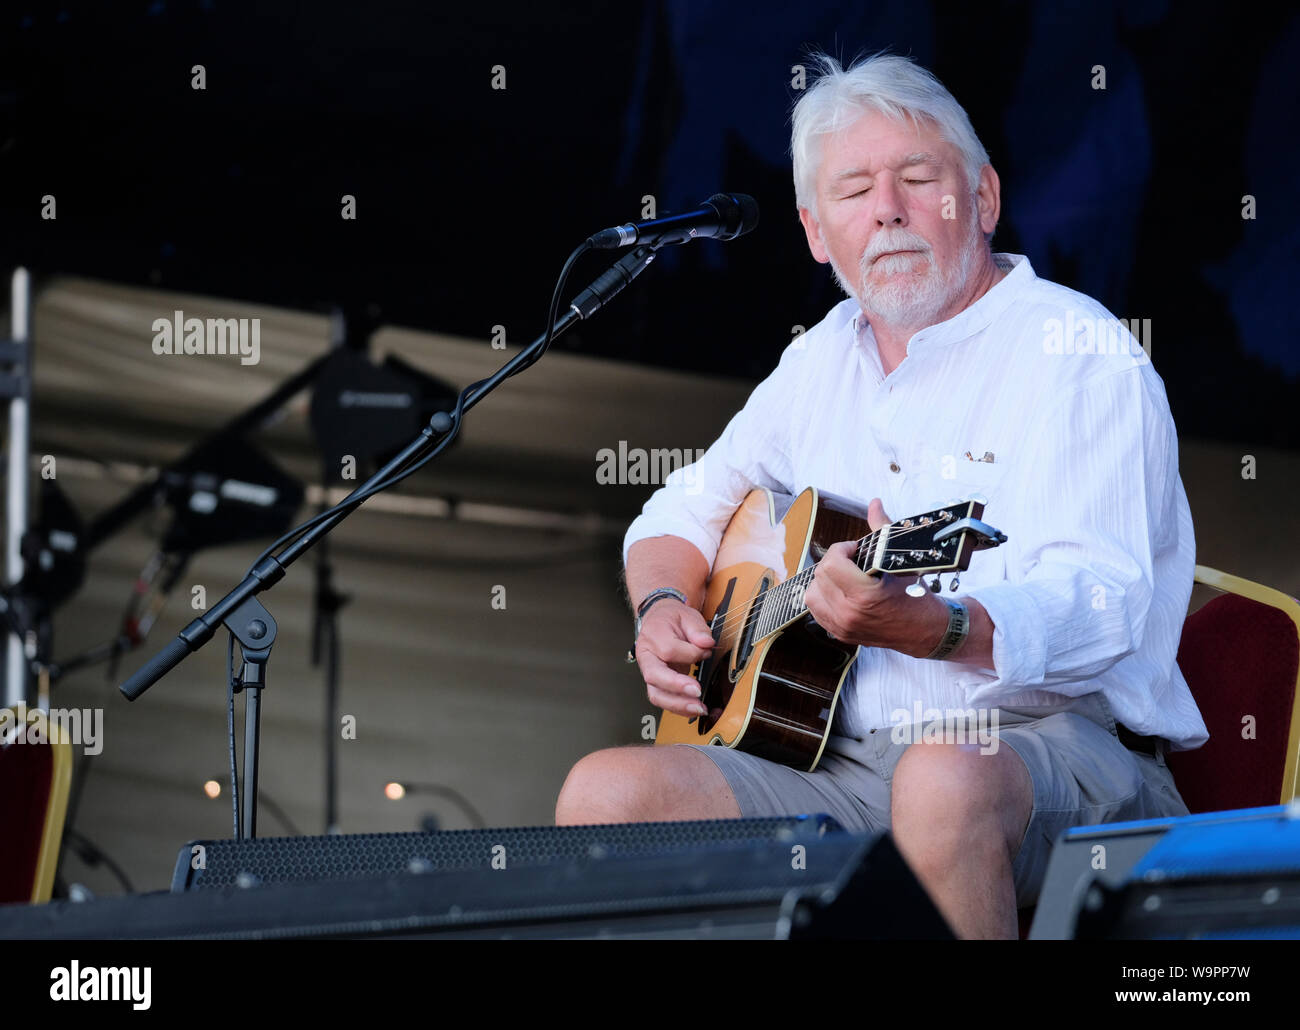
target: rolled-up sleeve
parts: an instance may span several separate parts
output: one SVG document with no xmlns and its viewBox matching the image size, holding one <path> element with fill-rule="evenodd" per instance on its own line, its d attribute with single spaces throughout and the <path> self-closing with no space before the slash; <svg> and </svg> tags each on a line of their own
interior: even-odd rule
<svg viewBox="0 0 1300 1030">
<path fill-rule="evenodd" d="M 995 678 L 968 690 L 969 703 L 995 703 L 1001 695 L 1037 687 L 1073 697 L 1098 689 L 1094 679 L 1142 646 L 1153 598 L 1155 554 L 1177 545 L 1177 443 L 1171 416 L 1159 380 L 1135 367 L 1100 375 L 1046 405 L 1037 432 L 1031 435 L 1030 475 L 1022 504 L 1023 524 L 1008 526 L 1007 581 L 970 591 L 994 621 L 993 652 Z"/>
<path fill-rule="evenodd" d="M 676 469 L 644 505 L 641 514 L 628 526 L 623 545 L 624 565 L 631 546 L 640 539 L 671 534 L 689 541 L 702 553 L 711 567 L 729 518 L 752 488 L 761 487 L 792 493 L 794 439 L 803 369 L 811 346 L 803 336 L 786 348 L 775 370 L 754 389 L 741 410 L 734 415 L 719 437 L 695 463 Z"/>
</svg>

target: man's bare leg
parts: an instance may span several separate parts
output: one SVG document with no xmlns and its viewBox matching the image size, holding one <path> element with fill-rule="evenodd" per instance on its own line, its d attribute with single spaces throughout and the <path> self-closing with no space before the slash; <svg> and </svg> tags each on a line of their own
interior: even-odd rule
<svg viewBox="0 0 1300 1030">
<path fill-rule="evenodd" d="M 722 773 L 711 759 L 694 748 L 683 745 L 668 746 L 636 745 L 596 751 L 580 760 L 569 773 L 556 804 L 556 825 L 570 825 L 650 821 L 671 821 L 739 818 L 740 809 Z"/>
<path fill-rule="evenodd" d="M 1027 768 L 1013 748 L 1003 747 L 990 754 L 981 754 L 978 745 L 918 742 L 907 749 L 895 770 L 891 800 L 891 820 L 895 843 L 958 937 L 969 939 L 1017 939 L 1019 934 L 1012 865 L 1033 809 L 1033 783 Z"/>
<path fill-rule="evenodd" d="M 1011 865 L 1033 809 L 1032 781 L 1022 760 L 1009 746 L 989 755 L 980 754 L 978 745 L 914 744 L 900 760 L 893 779 L 891 823 L 896 845 L 955 932 L 963 938 L 1017 938 L 1018 929 Z M 639 745 L 598 751 L 583 758 L 573 767 L 557 799 L 556 825 L 739 818 L 739 807 L 718 767 L 705 755 L 692 747 Z"/>
</svg>

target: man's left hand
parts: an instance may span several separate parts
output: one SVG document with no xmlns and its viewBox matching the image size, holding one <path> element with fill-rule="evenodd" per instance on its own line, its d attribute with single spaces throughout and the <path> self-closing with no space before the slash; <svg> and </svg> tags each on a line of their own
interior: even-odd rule
<svg viewBox="0 0 1300 1030">
<path fill-rule="evenodd" d="M 930 653 L 945 633 L 948 621 L 948 607 L 928 592 L 920 598 L 907 595 L 905 582 L 887 574 L 869 575 L 856 563 L 857 544 L 846 541 L 831 546 L 815 568 L 813 580 L 805 590 L 804 601 L 814 619 L 836 639 L 842 642 L 870 647 L 886 647 L 920 658 Z M 868 512 L 869 527 L 874 531 L 891 522 L 878 498 L 871 501 Z"/>
</svg>

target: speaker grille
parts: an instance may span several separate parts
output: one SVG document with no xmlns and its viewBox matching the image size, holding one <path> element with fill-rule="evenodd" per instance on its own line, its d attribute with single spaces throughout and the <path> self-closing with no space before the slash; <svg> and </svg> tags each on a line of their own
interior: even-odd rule
<svg viewBox="0 0 1300 1030">
<path fill-rule="evenodd" d="M 404 833 L 261 838 L 250 841 L 221 840 L 189 842 L 178 853 L 172 891 L 277 883 L 361 879 L 436 871 L 486 869 L 503 862 L 509 867 L 573 860 L 597 860 L 609 857 L 669 853 L 712 844 L 804 838 L 842 830 L 829 815 L 560 827 L 547 826 Z"/>
</svg>

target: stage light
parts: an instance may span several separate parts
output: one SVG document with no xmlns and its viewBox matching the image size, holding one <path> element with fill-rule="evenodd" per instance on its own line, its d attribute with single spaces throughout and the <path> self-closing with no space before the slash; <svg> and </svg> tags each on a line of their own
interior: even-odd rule
<svg viewBox="0 0 1300 1030">
<path fill-rule="evenodd" d="M 211 799 L 215 799 L 219 797 L 221 793 L 221 785 L 218 781 L 210 779 L 204 783 L 203 790 L 207 797 Z"/>
<path fill-rule="evenodd" d="M 481 814 L 464 796 L 454 789 L 441 784 L 391 781 L 383 788 L 386 797 L 394 801 L 400 800 L 409 795 L 431 795 L 448 799 L 465 813 L 472 825 L 482 828 L 487 825 Z"/>
</svg>

